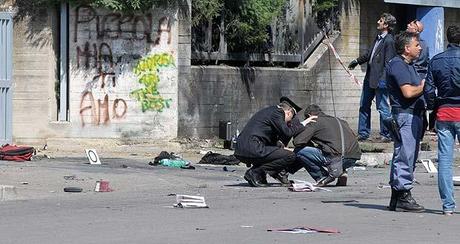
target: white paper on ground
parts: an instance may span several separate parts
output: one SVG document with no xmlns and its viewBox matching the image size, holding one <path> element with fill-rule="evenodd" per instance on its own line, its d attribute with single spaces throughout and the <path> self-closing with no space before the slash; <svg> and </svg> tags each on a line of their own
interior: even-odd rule
<svg viewBox="0 0 460 244">
<path fill-rule="evenodd" d="M 297 180 L 293 179 L 294 182 L 290 188 L 290 190 L 297 192 L 302 192 L 321 191 L 326 191 L 331 192 L 331 190 L 321 187 L 314 186 L 314 184 L 306 181 Z"/>
<path fill-rule="evenodd" d="M 459 186 L 460 186 L 460 176 L 455 176 L 454 175 L 453 180 L 454 185 Z"/>
<path fill-rule="evenodd" d="M 437 169 L 433 163 L 430 159 L 422 159 L 421 161 L 424 167 L 428 173 L 436 173 L 438 172 Z"/>
<path fill-rule="evenodd" d="M 176 195 L 176 204 L 174 204 L 174 207 L 185 208 L 208 208 L 208 207 L 205 201 L 205 198 L 201 196 L 183 195 Z"/>
</svg>

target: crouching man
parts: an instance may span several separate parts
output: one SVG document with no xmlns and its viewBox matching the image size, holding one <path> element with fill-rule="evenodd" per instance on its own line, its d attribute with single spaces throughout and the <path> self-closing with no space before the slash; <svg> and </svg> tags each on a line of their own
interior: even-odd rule
<svg viewBox="0 0 460 244">
<path fill-rule="evenodd" d="M 321 109 L 318 105 L 312 104 L 305 109 L 305 117 L 317 116 L 316 123 L 309 123 L 301 133 L 294 137 L 293 143 L 296 148 L 295 150 L 298 160 L 302 162 L 304 167 L 315 181 L 317 186 L 324 186 L 332 182 L 338 177 L 336 186 L 345 186 L 347 183 L 347 174 L 346 169 L 354 165 L 356 161 L 361 158 L 361 151 L 355 135 L 346 121 L 340 119 L 323 113 Z"/>
<path fill-rule="evenodd" d="M 294 135 L 298 134 L 304 127 L 303 122 L 301 123 L 295 115 L 301 108 L 287 97 L 282 97 L 279 104 L 262 109 L 252 116 L 238 137 L 234 155 L 242 162 L 253 166 L 246 172 L 244 177 L 252 187 L 262 187 L 267 186 L 266 174 L 268 174 L 283 184 L 289 184 L 286 171 L 292 173 L 299 169 L 295 153 L 284 148 Z"/>
</svg>

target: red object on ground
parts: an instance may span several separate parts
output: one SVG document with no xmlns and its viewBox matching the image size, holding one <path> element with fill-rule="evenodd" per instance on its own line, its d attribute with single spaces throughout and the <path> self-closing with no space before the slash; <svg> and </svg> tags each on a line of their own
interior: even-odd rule
<svg viewBox="0 0 460 244">
<path fill-rule="evenodd" d="M 33 154 L 34 154 L 35 150 L 33 147 L 24 146 L 20 146 L 5 144 L 0 149 L 0 160 L 17 161 L 30 161 Z"/>
</svg>

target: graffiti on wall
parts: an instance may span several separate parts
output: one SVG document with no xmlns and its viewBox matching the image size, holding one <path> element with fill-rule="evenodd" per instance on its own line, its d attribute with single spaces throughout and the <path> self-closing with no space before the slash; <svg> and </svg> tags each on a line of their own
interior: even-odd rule
<svg viewBox="0 0 460 244">
<path fill-rule="evenodd" d="M 111 13 L 103 15 L 99 14 L 95 9 L 89 6 L 81 6 L 76 8 L 75 15 L 74 42 L 77 42 L 79 33 L 79 27 L 89 26 L 87 25 L 95 24 L 95 31 L 90 31 L 86 32 L 88 36 L 85 38 L 92 39 L 93 35 L 98 39 L 107 39 L 140 40 L 144 40 L 149 43 L 152 43 L 152 29 L 153 17 L 151 13 L 138 15 L 134 14 L 129 14 Z"/>
<path fill-rule="evenodd" d="M 171 41 L 169 17 L 164 17 L 159 20 L 158 34 L 151 51 L 147 56 L 140 60 L 133 70 L 134 74 L 138 77 L 138 82 L 144 86 L 143 88 L 137 89 L 131 92 L 131 94 L 135 99 L 141 103 L 141 108 L 143 112 L 150 110 L 160 112 L 162 112 L 164 108 L 169 108 L 172 101 L 172 99 L 164 99 L 158 91 L 158 85 L 160 81 L 160 73 L 165 68 L 174 67 L 175 62 L 174 57 L 169 53 L 173 51 L 168 50 Z"/>
<path fill-rule="evenodd" d="M 142 59 L 137 65 L 134 69 L 134 73 L 138 76 L 138 82 L 146 87 L 132 91 L 131 94 L 137 100 L 141 103 L 141 108 L 143 112 L 150 110 L 162 112 L 165 107 L 169 109 L 172 99 L 164 99 L 160 94 L 158 90 L 158 84 L 160 80 L 159 72 L 161 68 L 165 67 L 174 66 L 174 60 L 173 56 L 167 53 L 163 53 L 161 54 L 156 54 L 150 55 Z"/>
<path fill-rule="evenodd" d="M 157 86 L 163 80 L 169 81 L 173 75 L 167 70 L 175 67 L 174 52 L 171 48 L 171 26 L 169 17 L 160 17 L 157 33 L 152 32 L 153 18 L 152 14 L 125 14 L 113 13 L 103 14 L 88 6 L 82 6 L 75 9 L 74 43 L 81 44 L 75 46 L 76 60 L 76 67 L 85 74 L 86 84 L 81 94 L 80 107 L 80 119 L 83 127 L 87 124 L 98 125 L 107 125 L 113 120 L 121 120 L 127 117 L 128 111 L 128 99 L 133 98 L 138 101 L 142 112 L 151 111 L 162 112 L 165 108 L 169 108 L 173 99 L 166 99 L 161 96 Z M 135 75 L 141 88 L 132 85 L 132 91 L 126 91 L 119 88 L 122 81 L 125 86 L 134 80 L 127 78 L 130 72 Z"/>
</svg>

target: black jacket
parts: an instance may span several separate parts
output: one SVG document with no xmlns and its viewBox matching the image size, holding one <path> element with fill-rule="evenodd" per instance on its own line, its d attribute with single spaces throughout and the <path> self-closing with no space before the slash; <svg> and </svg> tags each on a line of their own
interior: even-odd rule
<svg viewBox="0 0 460 244">
<path fill-rule="evenodd" d="M 316 122 L 308 123 L 303 131 L 294 137 L 293 143 L 296 148 L 302 148 L 306 146 L 311 146 L 311 142 L 314 142 L 323 153 L 323 155 L 330 158 L 340 156 L 342 152 L 342 147 L 340 129 L 335 117 L 322 113 L 317 117 Z M 339 119 L 343 128 L 345 148 L 345 153 L 344 158 L 355 159 L 361 159 L 361 151 L 355 135 L 346 121 Z"/>
<path fill-rule="evenodd" d="M 366 73 L 364 80 L 368 80 L 370 88 L 377 88 L 380 80 L 385 80 L 385 66 L 395 55 L 396 57 L 396 52 L 394 44 L 394 40 L 392 34 L 388 33 L 383 39 L 379 45 L 374 53 L 371 64 L 369 63 L 374 45 L 378 41 L 377 37 L 367 52 L 361 56 L 356 59 L 360 65 L 367 62 L 368 63 Z"/>
<path fill-rule="evenodd" d="M 285 120 L 284 111 L 277 106 L 270 106 L 259 111 L 255 114 L 252 117 L 248 122 L 238 137 L 234 155 L 249 158 L 262 158 L 279 148 L 276 143 L 280 140 L 285 146 L 292 137 L 300 132 L 304 127 L 295 116 L 291 122 L 289 127 Z"/>
</svg>

